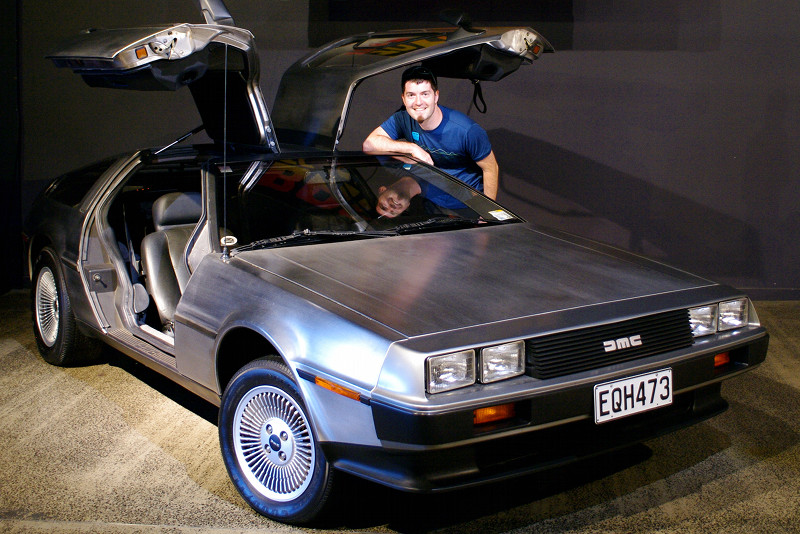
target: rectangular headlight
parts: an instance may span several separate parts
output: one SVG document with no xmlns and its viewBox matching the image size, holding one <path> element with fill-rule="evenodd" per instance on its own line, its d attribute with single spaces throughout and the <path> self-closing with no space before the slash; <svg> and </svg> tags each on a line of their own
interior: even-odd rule
<svg viewBox="0 0 800 534">
<path fill-rule="evenodd" d="M 427 392 L 434 394 L 475 384 L 475 351 L 470 349 L 460 352 L 430 357 L 427 360 Z"/>
<path fill-rule="evenodd" d="M 520 375 L 524 372 L 524 341 L 514 342 L 485 348 L 481 350 L 480 361 L 480 381 L 483 383 L 490 383 Z"/>
<path fill-rule="evenodd" d="M 744 298 L 735 300 L 723 302 L 719 303 L 719 317 L 718 330 L 723 331 L 730 330 L 742 327 L 748 325 L 748 299 Z"/>
<path fill-rule="evenodd" d="M 717 318 L 718 306 L 715 304 L 690 309 L 690 322 L 693 336 L 697 337 L 714 334 L 717 330 Z"/>
</svg>

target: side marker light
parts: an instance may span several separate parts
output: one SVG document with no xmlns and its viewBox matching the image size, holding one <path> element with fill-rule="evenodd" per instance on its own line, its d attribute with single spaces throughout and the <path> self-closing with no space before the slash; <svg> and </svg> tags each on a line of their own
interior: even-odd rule
<svg viewBox="0 0 800 534">
<path fill-rule="evenodd" d="M 360 401 L 360 395 L 358 392 L 351 390 L 329 381 L 319 377 L 315 377 L 314 381 L 316 385 L 318 385 L 335 393 L 351 399 L 353 400 Z"/>
</svg>

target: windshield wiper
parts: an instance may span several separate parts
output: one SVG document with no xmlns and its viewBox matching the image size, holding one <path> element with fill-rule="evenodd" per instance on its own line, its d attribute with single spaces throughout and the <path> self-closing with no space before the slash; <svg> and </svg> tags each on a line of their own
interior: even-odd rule
<svg viewBox="0 0 800 534">
<path fill-rule="evenodd" d="M 345 231 L 311 230 L 296 231 L 292 234 L 259 240 L 233 249 L 232 253 L 261 249 L 276 248 L 287 246 L 339 241 L 374 238 L 392 236 L 444 229 L 472 227 L 491 223 L 482 219 L 455 218 L 447 216 L 436 216 L 423 221 L 403 224 L 383 230 L 359 231 Z"/>
<path fill-rule="evenodd" d="M 352 240 L 357 239 L 383 237 L 397 234 L 393 231 L 333 231 L 321 230 L 315 231 L 306 229 L 302 231 L 296 231 L 288 235 L 259 240 L 246 245 L 241 246 L 234 249 L 233 253 L 259 249 L 276 248 L 286 246 L 315 243 Z"/>
<path fill-rule="evenodd" d="M 482 219 L 471 219 L 459 217 L 437 216 L 426 220 L 412 223 L 408 223 L 397 226 L 391 229 L 398 234 L 406 234 L 418 232 L 424 232 L 433 229 L 446 229 L 473 227 L 488 223 Z"/>
</svg>

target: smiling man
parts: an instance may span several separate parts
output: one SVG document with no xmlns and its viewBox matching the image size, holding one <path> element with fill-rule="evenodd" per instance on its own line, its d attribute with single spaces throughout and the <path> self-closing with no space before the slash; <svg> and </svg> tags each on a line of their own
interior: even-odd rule
<svg viewBox="0 0 800 534">
<path fill-rule="evenodd" d="M 485 194 L 492 199 L 496 199 L 499 182 L 499 168 L 486 132 L 482 127 L 464 114 L 438 104 L 439 94 L 436 77 L 427 67 L 415 66 L 404 71 L 402 77 L 402 100 L 405 108 L 396 112 L 370 134 L 363 143 L 363 151 L 369 153 L 392 152 L 408 154 L 422 161 L 432 164 Z"/>
</svg>

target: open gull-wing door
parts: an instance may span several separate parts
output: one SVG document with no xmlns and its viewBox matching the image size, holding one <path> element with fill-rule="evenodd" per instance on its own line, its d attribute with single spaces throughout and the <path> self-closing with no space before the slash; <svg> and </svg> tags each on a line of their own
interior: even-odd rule
<svg viewBox="0 0 800 534">
<path fill-rule="evenodd" d="M 161 27 L 91 30 L 77 36 L 48 56 L 57 66 L 70 68 L 91 86 L 140 90 L 175 90 L 188 85 L 197 106 L 207 133 L 214 141 L 266 146 L 277 152 L 277 143 L 259 84 L 259 63 L 252 34 L 247 30 L 224 24 L 177 24 Z M 215 20 L 207 14 L 206 20 Z"/>
<path fill-rule="evenodd" d="M 529 63 L 553 48 L 541 35 L 529 28 L 491 28 L 475 29 L 460 27 L 456 29 L 435 29 L 396 31 L 360 34 L 333 42 L 297 62 L 286 71 L 281 81 L 273 108 L 273 119 L 280 142 L 329 149 L 335 149 L 344 129 L 349 104 L 355 87 L 364 79 L 394 69 L 417 63 L 425 64 L 439 77 L 460 78 L 478 81 L 496 81 L 515 71 L 524 63 Z"/>
</svg>

